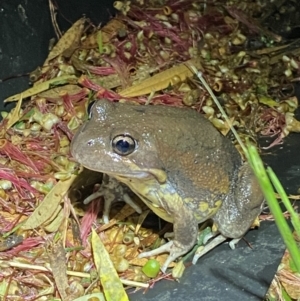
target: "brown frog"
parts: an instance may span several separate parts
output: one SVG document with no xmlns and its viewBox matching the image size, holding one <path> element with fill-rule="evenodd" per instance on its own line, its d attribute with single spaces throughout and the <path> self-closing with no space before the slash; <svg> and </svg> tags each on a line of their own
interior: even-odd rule
<svg viewBox="0 0 300 301">
<path fill-rule="evenodd" d="M 264 198 L 257 181 L 251 169 L 247 163 L 243 163 L 240 155 L 230 140 L 220 134 L 204 116 L 191 109 L 156 105 L 136 105 L 110 102 L 106 100 L 97 100 L 91 110 L 91 118 L 78 130 L 72 142 L 71 151 L 74 158 L 86 168 L 104 173 L 127 185 L 134 192 L 160 217 L 174 224 L 174 240 L 152 251 L 142 253 L 139 257 L 145 257 L 169 251 L 169 256 L 162 268 L 164 272 L 170 263 L 190 250 L 196 242 L 199 223 L 211 218 L 223 238 L 241 238 L 249 228 L 261 210 Z"/>
</svg>

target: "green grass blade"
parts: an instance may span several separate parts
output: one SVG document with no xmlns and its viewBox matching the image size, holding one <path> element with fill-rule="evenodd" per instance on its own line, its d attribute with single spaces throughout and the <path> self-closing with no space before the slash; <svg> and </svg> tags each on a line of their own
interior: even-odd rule
<svg viewBox="0 0 300 301">
<path fill-rule="evenodd" d="M 252 167 L 261 187 L 269 207 L 271 212 L 275 218 L 275 222 L 284 241 L 289 251 L 291 256 L 299 273 L 300 271 L 300 252 L 294 239 L 292 233 L 288 224 L 284 217 L 281 209 L 275 196 L 274 190 L 270 180 L 255 146 L 248 143 L 247 145 L 248 149 L 248 153 L 246 155 Z"/>
<path fill-rule="evenodd" d="M 279 180 L 276 175 L 270 167 L 268 167 L 267 170 L 269 176 L 276 190 L 280 196 L 283 203 L 285 207 L 290 214 L 291 217 L 291 221 L 296 232 L 299 237 L 300 237 L 300 221 L 298 213 L 296 212 L 295 211 L 291 204 L 289 199 L 284 190 Z"/>
</svg>

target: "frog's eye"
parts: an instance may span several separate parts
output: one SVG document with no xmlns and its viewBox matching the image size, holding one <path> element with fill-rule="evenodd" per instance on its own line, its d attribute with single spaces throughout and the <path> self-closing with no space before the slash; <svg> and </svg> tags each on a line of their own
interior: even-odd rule
<svg viewBox="0 0 300 301">
<path fill-rule="evenodd" d="M 115 137 L 114 137 L 112 141 L 112 147 L 114 151 L 118 154 L 122 156 L 125 156 L 130 154 L 135 150 L 136 146 L 136 142 L 131 136 L 127 135 L 119 135 Z"/>
</svg>

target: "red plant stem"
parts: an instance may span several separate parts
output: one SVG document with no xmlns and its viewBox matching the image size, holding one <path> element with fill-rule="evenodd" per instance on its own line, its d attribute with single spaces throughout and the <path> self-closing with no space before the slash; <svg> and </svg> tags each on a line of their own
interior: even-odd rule
<svg viewBox="0 0 300 301">
<path fill-rule="evenodd" d="M 115 68 L 110 67 L 106 67 L 94 66 L 85 65 L 85 68 L 89 70 L 91 73 L 104 76 L 114 74 L 116 73 L 114 69 Z"/>
<path fill-rule="evenodd" d="M 83 86 L 91 90 L 96 91 L 102 90 L 103 88 L 99 85 L 90 80 L 87 76 L 83 75 L 78 79 L 78 83 Z"/>
<path fill-rule="evenodd" d="M 21 163 L 30 168 L 37 173 L 39 172 L 37 168 L 30 158 L 25 155 L 19 148 L 8 141 L 9 140 L 4 139 L 0 139 L 0 153 L 5 155 L 9 157 L 9 158 L 17 161 Z"/>
<path fill-rule="evenodd" d="M 4 253 L 15 256 L 19 254 L 22 251 L 26 251 L 30 250 L 34 247 L 39 245 L 45 242 L 45 240 L 41 237 L 28 237 L 30 238 L 26 238 L 22 243 L 11 250 L 10 250 Z"/>
<path fill-rule="evenodd" d="M 56 171 L 60 171 L 61 167 L 54 162 L 54 161 L 50 159 L 50 155 L 49 153 L 49 157 L 45 156 L 45 154 L 39 153 L 29 151 L 25 153 L 30 154 L 31 154 L 35 156 L 40 158 L 47 163 L 52 166 L 52 168 Z M 54 152 L 53 155 L 55 155 Z"/>
<path fill-rule="evenodd" d="M 101 202 L 97 199 L 95 199 L 95 200 L 91 202 L 86 212 L 81 221 L 81 238 L 84 245 L 86 245 L 86 241 L 91 229 L 92 224 L 96 221 L 98 213 L 99 213 L 101 206 Z"/>
<path fill-rule="evenodd" d="M 69 139 L 69 140 L 73 140 L 72 139 L 74 135 L 71 130 L 70 130 L 65 122 L 59 122 L 56 126 L 56 128 L 59 128 L 62 132 L 66 134 Z"/>
<path fill-rule="evenodd" d="M 12 170 L 8 169 L 0 169 L 0 178 L 11 182 L 22 194 L 23 197 L 24 195 L 22 188 L 23 188 L 32 193 L 36 193 L 38 191 L 29 185 L 27 181 L 21 178 L 19 178 L 14 174 Z"/>
</svg>

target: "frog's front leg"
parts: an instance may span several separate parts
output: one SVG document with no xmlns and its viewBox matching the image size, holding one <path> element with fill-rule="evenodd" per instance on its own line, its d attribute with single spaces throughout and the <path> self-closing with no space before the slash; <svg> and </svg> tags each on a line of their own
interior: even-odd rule
<svg viewBox="0 0 300 301">
<path fill-rule="evenodd" d="M 193 214 L 193 211 L 188 208 L 183 202 L 180 197 L 175 197 L 171 202 L 169 201 L 162 200 L 163 205 L 165 210 L 173 217 L 174 238 L 175 239 L 158 248 L 157 249 L 139 254 L 139 258 L 147 257 L 156 255 L 167 252 L 170 253 L 167 259 L 161 269 L 163 273 L 166 271 L 170 263 L 177 259 L 180 256 L 188 252 L 195 244 L 197 238 L 198 228 L 198 224 Z"/>
<path fill-rule="evenodd" d="M 111 177 L 106 174 L 103 174 L 103 180 L 99 189 L 84 200 L 84 204 L 87 204 L 99 197 L 102 196 L 104 197 L 103 222 L 108 225 L 109 221 L 109 217 L 111 206 L 114 201 L 123 201 L 132 207 L 137 213 L 141 214 L 142 210 L 139 205 L 135 203 L 133 199 L 130 196 L 128 187 Z"/>
</svg>

